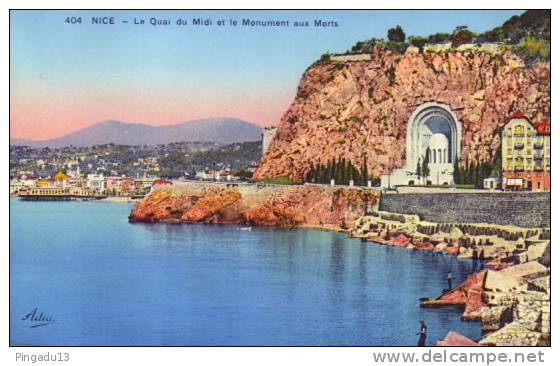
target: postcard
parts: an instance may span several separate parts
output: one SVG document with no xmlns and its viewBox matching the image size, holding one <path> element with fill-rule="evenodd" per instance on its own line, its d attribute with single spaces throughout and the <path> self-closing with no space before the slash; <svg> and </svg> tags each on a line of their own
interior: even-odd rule
<svg viewBox="0 0 560 366">
<path fill-rule="evenodd" d="M 10 346 L 331 346 L 406 347 L 551 346 L 551 10 L 10 10 L 9 264 Z"/>
</svg>

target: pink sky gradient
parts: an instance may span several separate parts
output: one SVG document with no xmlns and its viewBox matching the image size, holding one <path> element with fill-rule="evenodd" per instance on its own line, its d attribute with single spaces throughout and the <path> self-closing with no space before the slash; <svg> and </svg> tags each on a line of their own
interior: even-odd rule
<svg viewBox="0 0 560 366">
<path fill-rule="evenodd" d="M 201 118 L 218 117 L 233 117 L 264 126 L 277 124 L 293 99 L 294 91 L 278 90 L 264 90 L 257 95 L 241 90 L 235 90 L 212 96 L 200 95 L 199 90 L 195 93 L 183 92 L 170 92 L 138 90 L 129 93 L 90 91 L 81 89 L 63 90 L 59 89 L 46 91 L 36 88 L 21 93 L 13 87 L 10 99 L 10 137 L 40 140 L 55 138 L 78 130 L 104 120 L 112 119 L 128 122 L 145 123 L 153 125 L 173 124 Z"/>
</svg>

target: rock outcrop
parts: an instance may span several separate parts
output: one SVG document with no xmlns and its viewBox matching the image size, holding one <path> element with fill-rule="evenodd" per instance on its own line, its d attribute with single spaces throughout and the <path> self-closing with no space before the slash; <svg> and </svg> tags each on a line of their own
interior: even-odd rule
<svg viewBox="0 0 560 366">
<path fill-rule="evenodd" d="M 482 297 L 486 271 L 482 271 L 468 277 L 467 280 L 455 288 L 443 294 L 435 300 L 428 300 L 420 302 L 422 307 L 434 307 L 452 305 L 460 305 L 464 307 L 463 319 L 480 319 L 481 315 L 481 309 L 484 308 L 485 304 Z"/>
<path fill-rule="evenodd" d="M 175 186 L 171 187 L 160 187 L 155 189 L 135 206 L 129 216 L 130 222 L 193 222 L 288 226 L 315 226 L 342 229 L 348 229 L 355 220 L 363 215 L 366 208 L 376 203 L 380 192 L 373 190 L 310 185 L 285 187 L 263 194 L 259 193 L 259 187 L 240 189 L 233 187 L 188 188 Z"/>
<path fill-rule="evenodd" d="M 532 121 L 549 120 L 550 108 L 550 63 L 539 62 L 527 67 L 519 57 L 508 51 L 496 54 L 473 51 L 420 52 L 412 48 L 402 55 L 376 46 L 370 60 L 359 61 L 319 63 L 306 70 L 300 82 L 295 100 L 282 119 L 275 137 L 255 173 L 254 178 L 288 176 L 293 179 L 302 179 L 313 164 L 325 164 L 333 158 L 344 158 L 359 167 L 366 153 L 369 173 L 376 176 L 404 165 L 407 122 L 414 109 L 425 102 L 436 101 L 450 105 L 462 124 L 461 161 L 488 161 L 500 147 L 500 129 L 512 113 L 521 109 Z"/>
</svg>

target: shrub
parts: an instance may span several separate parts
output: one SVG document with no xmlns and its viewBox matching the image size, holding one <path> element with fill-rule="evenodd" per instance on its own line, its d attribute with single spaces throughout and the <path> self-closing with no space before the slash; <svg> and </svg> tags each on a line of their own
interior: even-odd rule
<svg viewBox="0 0 560 366">
<path fill-rule="evenodd" d="M 513 51 L 522 57 L 527 61 L 530 62 L 540 59 L 550 60 L 550 42 L 541 39 L 537 39 L 529 36 L 522 39 L 522 40 L 516 47 L 515 45 Z"/>
</svg>

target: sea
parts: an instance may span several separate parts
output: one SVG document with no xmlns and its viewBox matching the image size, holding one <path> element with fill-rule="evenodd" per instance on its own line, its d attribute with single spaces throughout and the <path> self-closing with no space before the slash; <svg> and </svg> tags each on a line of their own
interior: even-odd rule
<svg viewBox="0 0 560 366">
<path fill-rule="evenodd" d="M 250 231 L 234 225 L 175 224 L 130 224 L 127 219 L 133 203 L 119 202 L 32 202 L 10 198 L 10 345 L 41 346 L 416 346 L 418 339 L 419 321 L 424 320 L 427 327 L 427 345 L 433 345 L 450 331 L 455 331 L 476 340 L 481 338 L 481 323 L 460 321 L 462 309 L 454 307 L 419 308 L 419 298 L 438 296 L 447 285 L 447 273 L 452 272 L 456 285 L 476 269 L 476 263 L 449 255 L 384 246 L 350 237 L 342 233 L 312 229 L 290 229 L 270 227 L 252 227 Z"/>
</svg>

